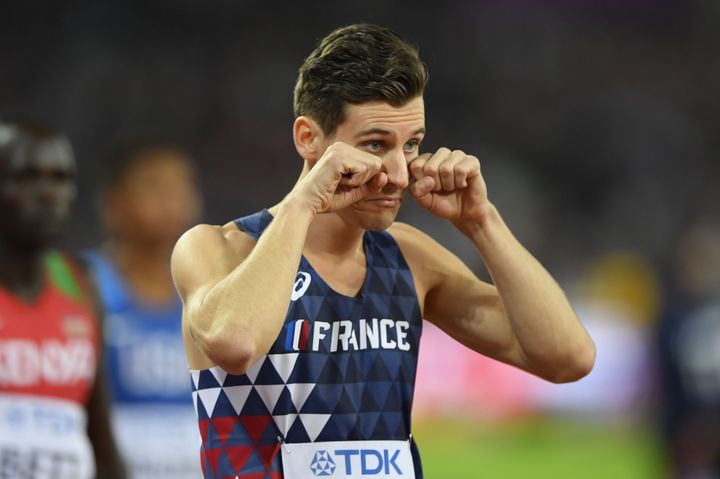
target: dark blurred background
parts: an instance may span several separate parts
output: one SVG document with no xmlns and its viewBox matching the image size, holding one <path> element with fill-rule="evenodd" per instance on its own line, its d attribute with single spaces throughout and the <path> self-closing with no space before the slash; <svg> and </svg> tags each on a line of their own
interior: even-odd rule
<svg viewBox="0 0 720 479">
<path fill-rule="evenodd" d="M 431 74 L 426 99 L 428 134 L 424 150 L 445 146 L 466 150 L 480 157 L 491 197 L 519 238 L 556 276 L 579 306 L 591 304 L 600 324 L 616 321 L 629 343 L 618 342 L 613 332 L 604 350 L 599 341 L 599 354 L 636 356 L 637 375 L 621 380 L 648 384 L 625 399 L 623 420 L 659 406 L 651 398 L 657 390 L 655 348 L 664 311 L 683 287 L 676 284 L 678 246 L 693 227 L 717 222 L 720 188 L 720 3 L 716 0 L 546 0 L 411 2 L 375 0 L 360 2 L 267 2 L 243 0 L 3 1 L 0 10 L 0 112 L 43 118 L 69 134 L 79 162 L 80 197 L 64 245 L 79 250 L 101 241 L 94 196 L 108 156 L 117 142 L 139 136 L 173 138 L 189 149 L 198 163 L 206 204 L 206 222 L 221 223 L 279 201 L 292 185 L 302 166 L 291 142 L 292 92 L 298 67 L 319 38 L 338 26 L 363 20 L 388 26 L 418 45 Z M 468 243 L 450 228 L 406 204 L 400 218 L 429 231 L 483 275 L 482 263 Z M 555 410 L 552 401 L 533 398 L 534 409 Z M 641 414 L 653 435 L 661 420 Z M 653 477 L 661 473 L 651 467 L 628 477 Z M 607 367 L 609 376 L 625 366 L 620 362 Z M 711 250 L 720 237 L 705 240 Z"/>
</svg>

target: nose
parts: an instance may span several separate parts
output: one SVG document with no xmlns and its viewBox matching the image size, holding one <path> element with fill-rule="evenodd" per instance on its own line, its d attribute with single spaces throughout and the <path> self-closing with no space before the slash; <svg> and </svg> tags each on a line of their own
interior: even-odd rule
<svg viewBox="0 0 720 479">
<path fill-rule="evenodd" d="M 38 200 L 44 203 L 55 205 L 62 202 L 69 201 L 74 195 L 74 185 L 68 178 L 58 178 L 52 175 L 43 175 L 38 177 L 32 186 L 33 193 Z"/>
<path fill-rule="evenodd" d="M 400 189 L 404 189 L 408 187 L 409 183 L 409 174 L 407 161 L 403 150 L 399 148 L 399 151 L 393 150 L 387 154 L 383 160 L 383 170 L 388 176 L 388 183 L 393 185 Z"/>
</svg>

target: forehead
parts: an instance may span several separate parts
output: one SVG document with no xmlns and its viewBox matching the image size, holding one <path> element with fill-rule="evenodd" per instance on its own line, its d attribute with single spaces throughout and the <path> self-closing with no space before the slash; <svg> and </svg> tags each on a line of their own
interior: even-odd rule
<svg viewBox="0 0 720 479">
<path fill-rule="evenodd" d="M 420 96 L 397 108 L 385 102 L 379 101 L 368 102 L 356 105 L 351 104 L 346 107 L 346 119 L 337 130 L 339 134 L 353 134 L 357 132 L 376 128 L 389 130 L 399 135 L 408 135 L 425 126 L 424 102 L 422 96 Z"/>
<path fill-rule="evenodd" d="M 125 167 L 121 173 L 121 180 L 143 176 L 172 175 L 179 176 L 194 176 L 194 171 L 192 167 L 190 158 L 182 151 L 178 149 L 161 147 L 162 148 L 153 148 L 138 152 L 134 156 Z"/>
<path fill-rule="evenodd" d="M 12 146 L 9 154 L 2 165 L 5 170 L 12 172 L 16 172 L 31 169 L 73 170 L 75 167 L 75 163 L 71 146 L 65 138 L 59 137 L 35 138 L 28 137 L 24 135 L 18 139 L 16 144 Z"/>
</svg>

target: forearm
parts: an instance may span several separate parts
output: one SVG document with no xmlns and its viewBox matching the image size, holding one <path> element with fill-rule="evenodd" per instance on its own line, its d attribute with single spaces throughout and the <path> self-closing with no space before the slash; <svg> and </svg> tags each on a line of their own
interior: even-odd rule
<svg viewBox="0 0 720 479">
<path fill-rule="evenodd" d="M 485 263 L 501 298 L 512 332 L 528 365 L 534 373 L 551 380 L 564 381 L 576 379 L 586 374 L 592 367 L 595 352 L 593 342 L 577 318 L 561 288 L 545 269 L 519 242 L 512 234 L 495 208 L 490 203 L 480 219 L 457 226 L 475 243 Z"/>
<path fill-rule="evenodd" d="M 243 370 L 268 351 L 277 337 L 284 321 L 296 274 L 312 215 L 307 209 L 290 202 L 285 202 L 280 206 L 273 221 L 260 238 L 250 254 L 232 272 L 206 292 L 193 312 L 193 336 L 207 355 L 221 365 Z"/>
</svg>

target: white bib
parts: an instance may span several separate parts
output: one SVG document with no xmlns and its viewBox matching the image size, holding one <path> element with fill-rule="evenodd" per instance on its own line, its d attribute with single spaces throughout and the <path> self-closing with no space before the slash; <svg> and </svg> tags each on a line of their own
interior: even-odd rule
<svg viewBox="0 0 720 479">
<path fill-rule="evenodd" d="M 336 479 L 392 478 L 415 479 L 413 462 L 409 441 L 343 441 L 288 444 L 282 444 L 282 460 L 285 479 L 315 479 L 325 477 Z"/>
<path fill-rule="evenodd" d="M 85 410 L 77 404 L 71 401 L 18 394 L 0 394 L 0 477 L 13 477 L 33 479 L 89 479 L 95 476 L 95 466 L 93 453 L 86 431 L 87 420 Z"/>
</svg>

